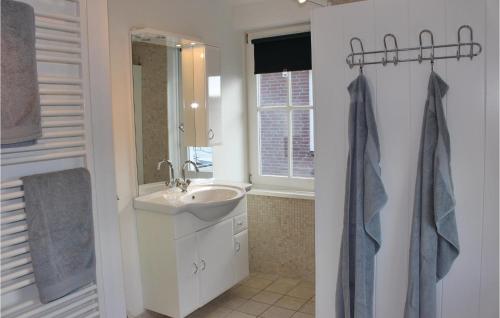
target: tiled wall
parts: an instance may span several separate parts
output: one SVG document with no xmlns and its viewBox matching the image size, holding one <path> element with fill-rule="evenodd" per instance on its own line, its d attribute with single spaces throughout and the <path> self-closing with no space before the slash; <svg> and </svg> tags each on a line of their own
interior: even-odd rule
<svg viewBox="0 0 500 318">
<path fill-rule="evenodd" d="M 167 101 L 167 47 L 155 44 L 134 42 L 132 46 L 132 52 L 133 64 L 140 64 L 142 67 L 142 122 L 143 146 L 144 184 L 165 180 L 167 168 L 157 172 L 156 165 L 162 159 L 168 159 L 168 124 Z"/>
<path fill-rule="evenodd" d="M 250 254 L 250 271 L 277 274 L 288 277 L 294 277 L 312 281 L 315 275 L 314 212 L 314 201 L 310 200 L 283 198 L 258 195 L 248 195 L 249 244 Z"/>
</svg>

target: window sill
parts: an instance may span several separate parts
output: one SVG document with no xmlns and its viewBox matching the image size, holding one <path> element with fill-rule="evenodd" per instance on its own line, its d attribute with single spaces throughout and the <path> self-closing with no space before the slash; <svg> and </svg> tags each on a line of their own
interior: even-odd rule
<svg viewBox="0 0 500 318">
<path fill-rule="evenodd" d="M 315 195 L 314 191 L 295 190 L 291 189 L 281 189 L 261 188 L 257 186 L 253 185 L 251 190 L 247 193 L 251 195 L 264 196 L 277 197 L 295 199 L 315 200 Z"/>
</svg>

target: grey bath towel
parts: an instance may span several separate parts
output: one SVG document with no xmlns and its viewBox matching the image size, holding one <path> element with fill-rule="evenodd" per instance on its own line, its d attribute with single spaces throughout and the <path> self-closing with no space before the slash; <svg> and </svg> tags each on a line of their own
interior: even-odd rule
<svg viewBox="0 0 500 318">
<path fill-rule="evenodd" d="M 349 150 L 346 180 L 344 219 L 336 296 L 336 318 L 368 318 L 373 316 L 374 257 L 379 249 L 381 242 L 381 238 L 379 212 L 388 199 L 380 175 L 380 156 L 378 135 L 368 86 L 366 78 L 361 74 L 348 87 L 351 98 L 349 120 Z"/>
<path fill-rule="evenodd" d="M 90 174 L 84 167 L 63 171 L 29 176 L 22 178 L 24 186 L 26 211 L 30 249 L 36 282 L 41 302 L 46 303 L 61 297 L 95 280 L 95 258 Z"/>
<path fill-rule="evenodd" d="M 454 210 L 455 204 L 450 165 L 450 140 L 443 109 L 442 100 L 448 89 L 447 84 L 433 71 L 430 76 L 428 87 L 428 93 L 422 126 L 418 166 L 415 193 L 409 264 L 409 280 L 405 311 L 405 318 L 436 318 L 436 283 L 447 274 L 459 253 L 459 243 Z"/>
<path fill-rule="evenodd" d="M 35 43 L 35 31 L 34 10 L 30 5 L 12 0 L 1 0 L 1 142 L 2 146 L 20 146 L 34 143 L 42 134 L 40 112 Z"/>
</svg>

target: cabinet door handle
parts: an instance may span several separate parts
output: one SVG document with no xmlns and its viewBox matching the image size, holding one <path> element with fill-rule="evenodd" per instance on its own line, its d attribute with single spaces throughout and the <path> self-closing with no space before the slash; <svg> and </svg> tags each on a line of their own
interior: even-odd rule
<svg viewBox="0 0 500 318">
<path fill-rule="evenodd" d="M 194 271 L 193 274 L 197 274 L 198 270 L 198 266 L 194 261 L 193 263 L 194 267 Z"/>
<path fill-rule="evenodd" d="M 203 270 L 204 271 L 206 267 L 206 263 L 205 260 L 202 259 L 201 262 L 202 265 L 201 270 Z"/>
<path fill-rule="evenodd" d="M 214 131 L 212 130 L 214 129 L 209 129 L 208 135 L 208 139 L 211 140 L 213 140 L 215 135 Z"/>
<path fill-rule="evenodd" d="M 242 226 L 243 225 L 243 221 L 238 221 L 237 224 L 238 226 Z"/>
<path fill-rule="evenodd" d="M 235 242 L 235 246 L 236 252 L 239 252 L 241 248 L 241 246 L 240 242 Z"/>
</svg>

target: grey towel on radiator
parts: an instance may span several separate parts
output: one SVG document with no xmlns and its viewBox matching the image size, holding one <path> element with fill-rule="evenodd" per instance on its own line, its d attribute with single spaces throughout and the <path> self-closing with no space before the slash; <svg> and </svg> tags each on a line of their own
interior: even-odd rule
<svg viewBox="0 0 500 318">
<path fill-rule="evenodd" d="M 90 176 L 88 171 L 83 168 L 79 168 L 64 171 L 28 176 L 22 178 L 24 186 L 25 208 L 28 226 L 29 243 L 35 278 L 40 297 L 42 303 L 46 303 L 61 297 L 95 280 L 95 257 L 93 223 Z"/>
<path fill-rule="evenodd" d="M 349 85 L 348 89 L 351 97 L 349 119 L 349 150 L 346 180 L 344 219 L 336 296 L 336 318 L 368 318 L 373 316 L 374 262 L 374 257 L 379 249 L 381 242 L 381 238 L 379 212 L 388 199 L 381 179 L 379 141 L 368 85 L 365 77 L 361 74 Z"/>
<path fill-rule="evenodd" d="M 34 10 L 30 5 L 12 0 L 1 0 L 1 7 L 1 136 L 1 146 L 22 146 L 34 143 L 42 134 L 41 123 L 35 44 L 35 24 Z"/>
<path fill-rule="evenodd" d="M 414 206 L 409 263 L 409 279 L 404 318 L 435 318 L 437 313 L 436 296 L 436 283 L 447 274 L 459 253 L 459 243 L 454 209 L 455 205 L 450 165 L 450 139 L 444 114 L 442 100 L 448 89 L 448 85 L 433 71 L 430 76 L 428 87 L 428 93 L 423 120 L 415 191 Z"/>
</svg>

